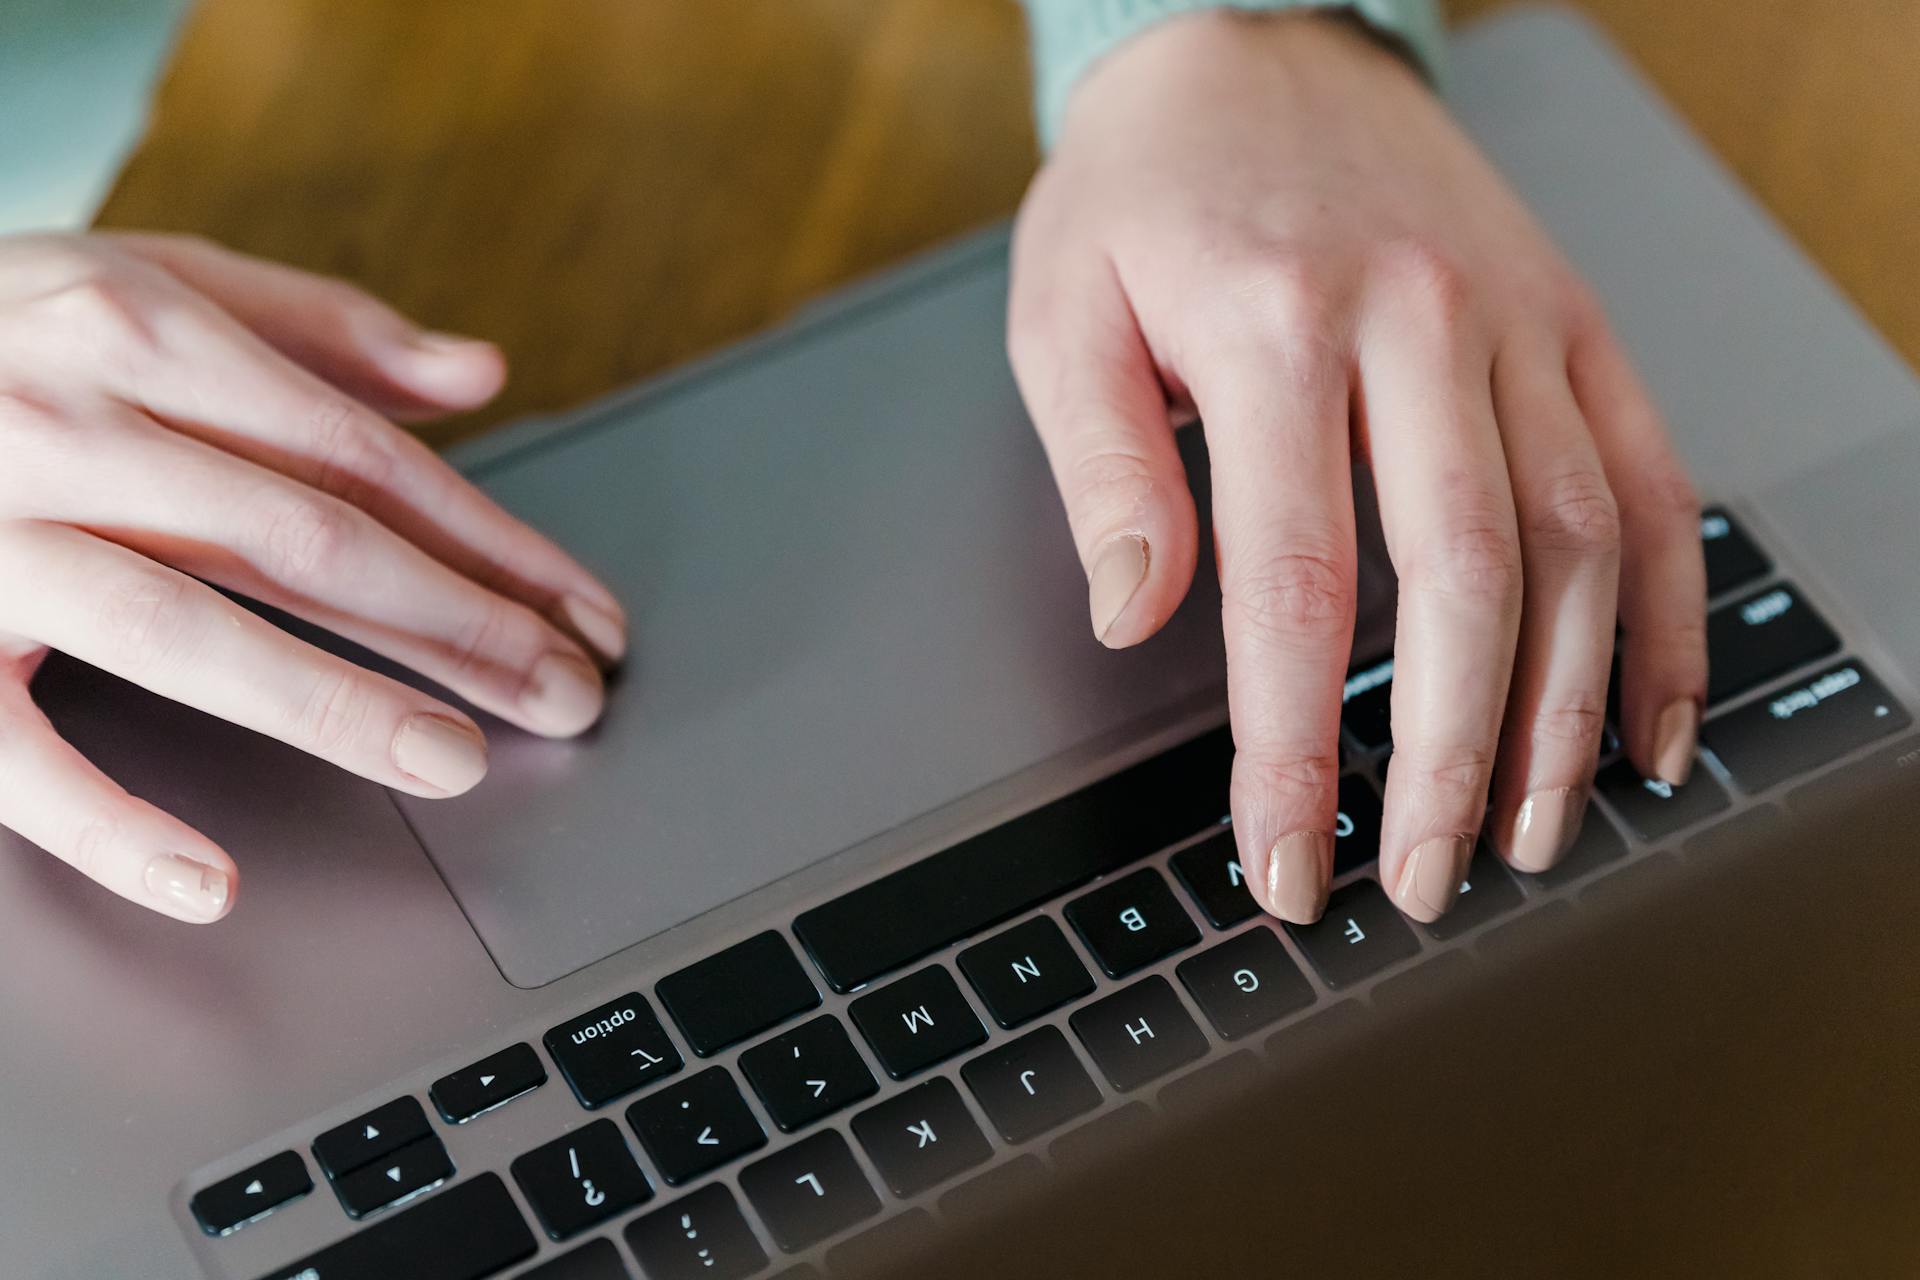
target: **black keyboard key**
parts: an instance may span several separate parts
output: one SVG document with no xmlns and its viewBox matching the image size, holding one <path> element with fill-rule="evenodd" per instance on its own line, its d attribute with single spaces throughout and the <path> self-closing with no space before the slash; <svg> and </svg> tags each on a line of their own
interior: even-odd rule
<svg viewBox="0 0 1920 1280">
<path fill-rule="evenodd" d="M 831 1016 L 821 1016 L 742 1053 L 737 1064 L 782 1132 L 792 1132 L 877 1092 L 876 1080 L 839 1022 Z"/>
<path fill-rule="evenodd" d="M 1701 740 L 1721 760 L 1740 787 L 1750 793 L 1762 791 L 1801 772 L 1805 772 L 1906 727 L 1911 719 L 1872 674 L 1857 662 L 1845 662 L 1829 668 L 1813 678 L 1776 691 L 1756 701 L 1707 721 Z"/>
<path fill-rule="evenodd" d="M 988 1160 L 992 1150 L 950 1080 L 937 1077 L 854 1116 L 852 1129 L 894 1195 L 907 1199 Z"/>
<path fill-rule="evenodd" d="M 537 1054 L 529 1044 L 518 1043 L 438 1080 L 431 1086 L 430 1097 L 447 1123 L 463 1124 L 537 1088 L 546 1082 L 547 1074 Z"/>
<path fill-rule="evenodd" d="M 830 1128 L 798 1142 L 744 1168 L 739 1175 L 740 1188 L 767 1225 L 778 1247 L 789 1253 L 800 1251 L 880 1211 L 880 1202 L 856 1163 L 844 1137 Z"/>
<path fill-rule="evenodd" d="M 1155 974 L 1074 1012 L 1069 1022 L 1111 1085 L 1121 1091 L 1133 1089 L 1203 1055 L 1208 1047 L 1204 1036 L 1165 979 Z"/>
<path fill-rule="evenodd" d="M 1531 883 L 1548 888 L 1557 887 L 1580 878 L 1624 856 L 1627 851 L 1626 842 L 1609 820 L 1602 817 L 1597 805 L 1589 804 L 1583 816 L 1582 826 L 1572 845 L 1560 861 L 1546 871 L 1526 876 Z"/>
<path fill-rule="evenodd" d="M 602 1119 L 587 1124 L 512 1161 L 511 1172 L 550 1238 L 562 1241 L 650 1199 L 653 1191 L 614 1121 Z"/>
<path fill-rule="evenodd" d="M 1335 831 L 1335 855 L 1333 875 L 1338 876 L 1378 859 L 1383 804 L 1378 793 L 1360 775 L 1350 774 L 1340 779 Z"/>
<path fill-rule="evenodd" d="M 548 1031 L 543 1041 L 583 1107 L 597 1108 L 641 1086 L 677 1072 L 684 1063 L 643 996 L 633 992 Z"/>
<path fill-rule="evenodd" d="M 341 1278 L 404 1277 L 408 1280 L 481 1280 L 534 1255 L 538 1245 L 498 1175 L 486 1172 L 315 1253 L 269 1273 L 260 1280 L 337 1280 Z"/>
<path fill-rule="evenodd" d="M 1713 610 L 1706 621 L 1709 664 L 1708 701 L 1711 705 L 1741 694 L 1772 678 L 1838 651 L 1840 638 L 1793 586 L 1778 585 Z"/>
<path fill-rule="evenodd" d="M 1005 1029 L 1015 1027 L 1091 992 L 1095 984 L 1057 924 L 1043 915 L 1026 921 L 958 954 L 958 964 L 998 1024 Z"/>
<path fill-rule="evenodd" d="M 1717 595 L 1765 575 L 1772 569 L 1769 562 L 1724 508 L 1710 507 L 1703 511 L 1701 519 L 1701 536 L 1706 565 L 1709 596 Z"/>
<path fill-rule="evenodd" d="M 214 1236 L 225 1236 L 312 1192 L 314 1184 L 299 1153 L 290 1150 L 279 1153 L 199 1191 L 190 1202 L 191 1211 L 204 1232 Z"/>
<path fill-rule="evenodd" d="M 1420 926 L 1434 939 L 1447 940 L 1461 935 L 1519 907 L 1523 900 L 1518 884 L 1495 854 L 1482 842 L 1477 846 L 1452 907 L 1435 921 Z"/>
<path fill-rule="evenodd" d="M 1307 926 L 1288 923 L 1284 926 L 1325 983 L 1336 990 L 1362 981 L 1394 963 L 1417 954 L 1420 946 L 1401 914 L 1373 879 L 1360 879 L 1333 891 L 1321 920 Z"/>
<path fill-rule="evenodd" d="M 1120 978 L 1198 942 L 1200 934 L 1158 871 L 1150 867 L 1127 874 L 1067 904 L 1065 914 L 1108 976 Z"/>
<path fill-rule="evenodd" d="M 765 1132 L 745 1102 L 727 1070 L 716 1066 L 668 1087 L 651 1092 L 628 1108 L 627 1119 L 663 1178 L 669 1185 L 679 1185 L 766 1144 Z"/>
<path fill-rule="evenodd" d="M 1010 1143 L 1022 1143 L 1097 1107 L 1102 1095 L 1057 1027 L 1045 1026 L 970 1060 L 962 1069 L 962 1077 L 1002 1137 Z"/>
<path fill-rule="evenodd" d="M 1643 779 L 1630 761 L 1623 758 L 1600 772 L 1595 786 L 1635 835 L 1643 841 L 1656 841 L 1726 809 L 1730 803 L 1724 790 L 1706 770 L 1696 767 L 1685 785 L 1678 787 L 1659 779 Z"/>
<path fill-rule="evenodd" d="M 1247 888 L 1232 828 L 1226 827 L 1217 833 L 1181 851 L 1170 860 L 1171 868 L 1210 924 L 1219 929 L 1229 928 L 1253 916 L 1260 909 Z"/>
<path fill-rule="evenodd" d="M 1343 690 L 1342 723 L 1350 737 L 1364 750 L 1370 751 L 1391 745 L 1390 704 L 1394 662 L 1389 658 L 1357 667 L 1348 674 Z"/>
<path fill-rule="evenodd" d="M 739 1280 L 758 1271 L 766 1262 L 765 1255 L 727 1186 L 712 1183 L 640 1218 L 626 1228 L 625 1239 L 649 1280 Z"/>
<path fill-rule="evenodd" d="M 1059 895 L 1217 824 L 1228 811 L 1227 795 L 1232 748 L 1229 732 L 1222 728 L 1152 758 L 800 915 L 793 924 L 795 933 L 835 990 L 847 992 L 944 946 L 987 929 Z"/>
<path fill-rule="evenodd" d="M 349 1216 L 357 1218 L 411 1199 L 441 1184 L 453 1175 L 453 1167 L 444 1146 L 437 1136 L 428 1136 L 390 1153 L 374 1163 L 335 1179 L 333 1184 L 336 1194 Z"/>
<path fill-rule="evenodd" d="M 1239 1039 L 1313 1003 L 1315 993 L 1274 932 L 1263 926 L 1257 926 L 1180 963 L 1176 973 L 1219 1034 L 1227 1040 Z"/>
<path fill-rule="evenodd" d="M 599 1238 L 546 1263 L 519 1274 L 515 1280 L 632 1280 L 613 1243 Z"/>
<path fill-rule="evenodd" d="M 698 1056 L 708 1056 L 820 1005 L 820 995 L 781 934 L 768 930 L 662 979 L 655 992 Z"/>
<path fill-rule="evenodd" d="M 985 1030 L 946 969 L 935 964 L 852 1001 L 847 1010 L 892 1079 L 904 1079 L 985 1040 Z"/>
<path fill-rule="evenodd" d="M 336 1179 L 385 1157 L 402 1147 L 428 1135 L 431 1130 L 424 1111 L 416 1099 L 407 1095 L 319 1135 L 312 1144 L 316 1159 L 328 1177 Z"/>
</svg>

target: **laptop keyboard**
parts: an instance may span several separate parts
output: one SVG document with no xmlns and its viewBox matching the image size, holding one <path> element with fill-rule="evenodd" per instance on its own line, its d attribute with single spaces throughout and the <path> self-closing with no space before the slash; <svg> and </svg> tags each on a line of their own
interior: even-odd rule
<svg viewBox="0 0 1920 1280">
<path fill-rule="evenodd" d="M 1408 921 L 1374 878 L 1393 666 L 1390 657 L 1357 665 L 1347 680 L 1335 889 L 1318 924 L 1286 926 L 1262 917 L 1242 880 L 1225 814 L 1230 738 L 1218 729 L 849 891 L 682 968 L 546 1029 L 540 1044 L 478 1045 L 470 1066 L 410 1091 L 197 1190 L 189 1209 L 206 1236 L 228 1236 L 310 1196 L 319 1180 L 338 1204 L 337 1243 L 265 1274 L 261 1280 L 407 1276 L 422 1280 L 474 1280 L 510 1272 L 546 1280 L 755 1276 L 799 1254 L 832 1267 L 862 1231 L 908 1236 L 940 1216 L 961 1217 L 996 1184 L 1044 1185 L 1046 1163 L 1071 1168 L 1087 1134 L 1137 1124 L 1214 1074 L 1254 1071 L 1258 1036 L 1292 1047 L 1302 1024 L 1361 1015 L 1360 989 L 1417 999 L 1417 975 L 1459 939 L 1491 954 L 1522 931 L 1511 919 L 1550 929 L 1571 909 L 1559 891 L 1631 858 L 1650 867 L 1699 848 L 1708 827 L 1716 848 L 1763 807 L 1753 799 L 1904 731 L 1910 716 L 1727 511 L 1712 509 L 1701 522 L 1713 603 L 1708 623 L 1712 681 L 1701 766 L 1681 789 L 1640 779 L 1610 736 L 1586 822 L 1570 856 L 1542 876 L 1515 874 L 1482 846 L 1452 911 L 1430 926 Z M 456 1167 L 442 1134 L 484 1132 L 490 1116 L 549 1086 L 549 1063 L 572 1096 L 574 1117 L 543 1142 Z M 1890 772 L 1912 739 L 1871 756 Z M 318 1196 L 301 1213 L 330 1212 Z"/>
</svg>

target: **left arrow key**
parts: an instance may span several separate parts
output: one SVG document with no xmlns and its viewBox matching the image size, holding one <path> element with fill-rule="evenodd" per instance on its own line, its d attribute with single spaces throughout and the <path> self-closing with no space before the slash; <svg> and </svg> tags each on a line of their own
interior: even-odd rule
<svg viewBox="0 0 1920 1280">
<path fill-rule="evenodd" d="M 204 1232 L 216 1236 L 228 1235 L 309 1193 L 314 1185 L 300 1154 L 289 1149 L 199 1191 L 190 1202 L 191 1211 Z"/>
</svg>

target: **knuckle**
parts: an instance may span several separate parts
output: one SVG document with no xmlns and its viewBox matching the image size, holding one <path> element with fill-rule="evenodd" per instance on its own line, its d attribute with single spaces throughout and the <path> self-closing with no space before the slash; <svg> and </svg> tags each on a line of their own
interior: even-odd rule
<svg viewBox="0 0 1920 1280">
<path fill-rule="evenodd" d="M 151 292 L 147 284 L 129 272 L 118 270 L 107 264 L 91 261 L 74 277 L 42 299 L 56 326 L 84 336 L 90 346 L 127 351 L 149 351 L 160 345 L 151 320 Z"/>
<path fill-rule="evenodd" d="M 66 843 L 65 860 L 84 876 L 95 881 L 104 881 L 111 869 L 113 850 L 119 845 L 121 838 L 120 824 L 107 814 L 95 813 L 81 820 L 74 828 Z"/>
<path fill-rule="evenodd" d="M 1604 698 L 1599 696 L 1585 696 L 1539 710 L 1530 729 L 1534 740 L 1541 743 L 1585 749 L 1588 744 L 1599 742 L 1605 721 Z"/>
<path fill-rule="evenodd" d="M 1690 540 L 1698 536 L 1701 503 L 1690 475 L 1668 454 L 1645 465 L 1641 478 L 1644 487 L 1642 500 L 1648 512 L 1662 523 L 1684 527 L 1686 537 Z"/>
<path fill-rule="evenodd" d="M 1343 637 L 1354 611 L 1355 589 L 1344 561 L 1329 552 L 1297 549 L 1277 553 L 1249 570 L 1232 576 L 1224 595 L 1231 624 L 1269 643 L 1289 646 L 1329 641 Z"/>
<path fill-rule="evenodd" d="M 372 716 L 374 700 L 367 682 L 354 672 L 330 672 L 316 679 L 291 717 L 287 737 L 292 744 L 312 754 L 325 757 L 337 755 L 359 739 Z"/>
<path fill-rule="evenodd" d="M 1472 309 L 1473 292 L 1470 275 L 1454 255 L 1428 240 L 1405 237 L 1388 243 L 1379 250 L 1374 264 L 1379 282 L 1396 302 L 1442 328 L 1456 327 Z"/>
<path fill-rule="evenodd" d="M 1526 529 L 1527 544 L 1543 551 L 1569 554 L 1583 558 L 1600 558 L 1617 554 L 1622 531 L 1617 503 L 1601 472 L 1585 468 L 1561 474 L 1548 483 L 1537 506 L 1529 514 Z"/>
<path fill-rule="evenodd" d="M 1511 521 L 1495 511 L 1491 503 L 1463 503 L 1456 506 L 1442 529 L 1418 546 L 1406 575 L 1408 587 L 1476 606 L 1503 606 L 1519 599 L 1523 569 L 1519 541 Z"/>
<path fill-rule="evenodd" d="M 1337 785 L 1338 766 L 1331 754 L 1264 749 L 1254 743 L 1236 753 L 1236 771 L 1241 781 L 1286 806 L 1293 807 L 1316 802 L 1333 793 Z"/>
<path fill-rule="evenodd" d="M 99 632 L 107 648 L 111 664 L 121 672 L 132 674 L 163 668 L 181 661 L 194 649 L 196 637 L 190 598 L 195 588 L 189 579 L 162 572 L 131 570 L 111 575 L 100 585 L 96 618 Z"/>
<path fill-rule="evenodd" d="M 1462 809 L 1485 790 L 1494 765 L 1494 750 L 1489 746 L 1413 742 L 1395 744 L 1392 769 L 1395 780 L 1405 778 L 1403 785 L 1412 787 L 1417 796 L 1430 800 L 1445 809 Z"/>
<path fill-rule="evenodd" d="M 388 490 L 400 462 L 393 448 L 367 419 L 365 412 L 344 399 L 325 399 L 314 406 L 309 415 L 307 429 L 315 470 L 315 487 L 351 505 L 365 508 Z"/>
<path fill-rule="evenodd" d="M 277 498 L 260 534 L 261 568 L 272 580 L 291 585 L 318 583 L 329 579 L 345 564 L 356 535 L 351 508 L 333 498 L 298 493 Z"/>
<path fill-rule="evenodd" d="M 1226 263 L 1226 296 L 1232 302 L 1226 322 L 1239 332 L 1287 347 L 1308 343 L 1331 329 L 1340 308 L 1340 298 L 1327 274 L 1302 253 L 1280 248 Z"/>
<path fill-rule="evenodd" d="M 543 642 L 544 624 L 524 607 L 496 597 L 481 605 L 456 631 L 450 644 L 451 671 L 456 682 L 497 689 L 515 698 L 528 687 L 534 663 L 547 646 Z"/>
</svg>

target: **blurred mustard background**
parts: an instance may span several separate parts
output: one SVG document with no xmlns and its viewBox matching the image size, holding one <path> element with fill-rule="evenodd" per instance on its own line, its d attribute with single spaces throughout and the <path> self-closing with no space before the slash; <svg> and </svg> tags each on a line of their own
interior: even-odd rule
<svg viewBox="0 0 1920 1280">
<path fill-rule="evenodd" d="M 196 231 L 248 251 L 354 279 L 429 324 L 499 341 L 514 366 L 508 391 L 487 411 L 424 429 L 442 444 L 507 417 L 568 406 L 764 327 L 830 287 L 1013 211 L 1034 165 L 1023 26 L 1014 0 L 200 0 L 191 9 L 157 91 L 149 128 L 101 209 L 98 225 Z M 1578 5 L 1611 34 L 1719 154 L 1909 358 L 1920 362 L 1920 9 L 1911 0 L 1586 0 Z M 1455 22 L 1505 7 L 1505 0 L 1454 0 Z"/>
</svg>

